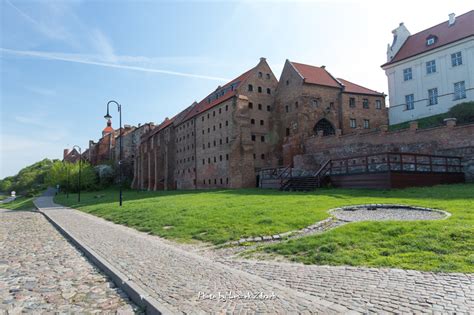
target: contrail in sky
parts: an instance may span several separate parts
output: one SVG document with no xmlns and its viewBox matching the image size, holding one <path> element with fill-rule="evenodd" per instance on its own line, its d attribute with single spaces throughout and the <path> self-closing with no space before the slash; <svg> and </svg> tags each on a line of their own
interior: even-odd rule
<svg viewBox="0 0 474 315">
<path fill-rule="evenodd" d="M 52 52 L 46 52 L 26 50 L 16 50 L 5 48 L 0 48 L 0 52 L 9 54 L 32 57 L 76 63 L 100 66 L 105 67 L 129 70 L 145 72 L 152 73 L 157 73 L 185 77 L 203 79 L 217 81 L 229 81 L 228 79 L 224 78 L 188 73 L 158 69 L 133 66 L 112 63 L 96 61 L 89 60 L 78 55 L 58 53 Z"/>
</svg>

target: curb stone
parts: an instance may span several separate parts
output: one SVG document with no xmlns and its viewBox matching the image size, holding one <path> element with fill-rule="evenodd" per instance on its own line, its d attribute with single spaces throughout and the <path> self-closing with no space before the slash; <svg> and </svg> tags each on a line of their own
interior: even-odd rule
<svg viewBox="0 0 474 315">
<path fill-rule="evenodd" d="M 124 291 L 133 302 L 144 309 L 146 314 L 152 315 L 171 314 L 175 314 L 169 308 L 158 301 L 151 296 L 138 286 L 134 281 L 110 264 L 107 261 L 91 248 L 75 238 L 71 233 L 69 233 L 51 218 L 40 208 L 36 206 L 36 202 L 34 201 L 37 211 L 43 215 L 56 229 L 78 249 L 96 266 L 115 283 L 118 287 Z"/>
</svg>

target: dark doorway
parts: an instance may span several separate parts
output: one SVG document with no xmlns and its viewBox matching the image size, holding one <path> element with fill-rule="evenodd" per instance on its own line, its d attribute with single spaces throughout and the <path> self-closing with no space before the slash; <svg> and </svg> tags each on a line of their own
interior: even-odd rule
<svg viewBox="0 0 474 315">
<path fill-rule="evenodd" d="M 335 134 L 335 130 L 333 126 L 327 119 L 324 118 L 318 121 L 313 129 L 316 134 L 318 134 L 319 131 L 323 131 L 323 136 L 333 135 Z"/>
</svg>

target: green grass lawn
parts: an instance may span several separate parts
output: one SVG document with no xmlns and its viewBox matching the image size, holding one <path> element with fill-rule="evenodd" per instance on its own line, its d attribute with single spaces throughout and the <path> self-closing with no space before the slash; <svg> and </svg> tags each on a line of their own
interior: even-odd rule
<svg viewBox="0 0 474 315">
<path fill-rule="evenodd" d="M 118 192 L 114 190 L 86 193 L 82 193 L 82 202 L 78 204 L 76 195 L 70 195 L 69 199 L 62 195 L 56 197 L 56 201 L 115 222 L 157 235 L 182 241 L 200 240 L 217 244 L 249 236 L 266 235 L 302 228 L 327 217 L 327 210 L 339 206 L 369 203 L 396 203 L 437 208 L 448 211 L 453 214 L 448 220 L 407 222 L 364 222 L 348 224 L 323 234 L 263 247 L 265 251 L 283 255 L 293 260 L 313 264 L 373 266 L 396 267 L 422 270 L 474 272 L 474 183 L 423 188 L 415 188 L 399 190 L 366 190 L 323 189 L 307 193 L 283 192 L 272 190 L 229 190 L 170 192 L 145 192 L 125 191 L 123 208 L 118 207 Z M 106 195 L 102 198 L 94 198 L 94 195 Z"/>
<path fill-rule="evenodd" d="M 28 210 L 35 209 L 35 205 L 34 207 L 33 201 L 35 197 L 18 197 L 13 201 L 8 203 L 2 204 L 0 204 L 0 208 L 6 209 L 17 210 Z"/>
</svg>

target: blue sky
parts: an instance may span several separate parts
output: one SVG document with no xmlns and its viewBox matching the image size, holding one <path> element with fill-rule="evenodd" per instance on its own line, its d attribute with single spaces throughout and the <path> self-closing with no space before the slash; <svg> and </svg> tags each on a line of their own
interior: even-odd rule
<svg viewBox="0 0 474 315">
<path fill-rule="evenodd" d="M 323 64 L 335 75 L 379 91 L 387 92 L 386 76 L 380 66 L 385 60 L 386 45 L 392 40 L 391 31 L 403 20 L 412 34 L 446 20 L 449 13 L 461 14 L 472 9 L 471 1 L 455 1 L 433 4 L 432 1 L 401 1 L 395 2 L 377 1 L 312 1 L 294 2 L 272 1 L 213 2 L 111 1 L 29 1 L 1 0 L 0 95 L 1 114 L 0 125 L 0 178 L 17 173 L 22 167 L 44 158 L 61 158 L 63 148 L 78 144 L 85 150 L 89 139 L 97 140 L 105 124 L 104 115 L 107 101 L 113 99 L 123 104 L 123 123 L 135 125 L 152 121 L 159 124 L 166 116 L 170 117 L 196 100 L 200 100 L 227 79 L 232 79 L 256 64 L 262 55 L 266 58 L 278 78 L 285 59 L 319 66 Z M 113 126 L 118 128 L 118 119 L 113 119 Z"/>
</svg>

